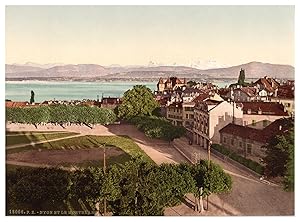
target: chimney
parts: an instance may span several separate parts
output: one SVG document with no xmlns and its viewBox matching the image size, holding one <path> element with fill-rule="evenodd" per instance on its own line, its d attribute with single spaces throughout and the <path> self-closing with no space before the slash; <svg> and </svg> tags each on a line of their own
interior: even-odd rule
<svg viewBox="0 0 300 222">
<path fill-rule="evenodd" d="M 258 113 L 260 116 L 262 113 L 262 111 L 260 107 L 259 106 Z"/>
<path fill-rule="evenodd" d="M 282 129 L 282 126 L 280 124 L 279 126 L 279 131 L 283 130 Z"/>
<path fill-rule="evenodd" d="M 277 97 L 278 89 L 279 88 L 275 89 L 274 93 L 274 97 Z"/>
</svg>

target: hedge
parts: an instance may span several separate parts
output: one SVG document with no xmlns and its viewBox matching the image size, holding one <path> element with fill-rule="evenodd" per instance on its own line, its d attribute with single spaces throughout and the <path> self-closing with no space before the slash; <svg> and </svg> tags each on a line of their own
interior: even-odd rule
<svg viewBox="0 0 300 222">
<path fill-rule="evenodd" d="M 263 175 L 264 171 L 264 166 L 250 159 L 245 158 L 242 156 L 241 156 L 219 144 L 212 144 L 211 148 L 212 147 L 215 150 L 223 154 L 224 155 L 229 157 L 229 158 L 234 160 L 248 168 L 252 170 L 261 175 Z"/>
</svg>

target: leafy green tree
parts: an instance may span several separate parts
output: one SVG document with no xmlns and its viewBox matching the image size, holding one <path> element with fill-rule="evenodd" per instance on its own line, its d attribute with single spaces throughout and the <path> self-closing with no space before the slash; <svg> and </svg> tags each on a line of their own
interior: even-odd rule
<svg viewBox="0 0 300 222">
<path fill-rule="evenodd" d="M 284 186 L 286 190 L 294 190 L 294 128 L 292 127 L 288 132 L 282 135 L 278 135 L 271 139 L 265 147 L 266 151 L 266 155 L 263 159 L 266 165 L 265 170 L 265 175 L 274 177 L 279 176 L 284 177 Z"/>
<path fill-rule="evenodd" d="M 152 113 L 159 105 L 155 100 L 152 93 L 150 89 L 143 85 L 136 85 L 131 89 L 125 92 L 123 97 L 122 104 L 118 106 L 117 113 L 118 117 L 124 119 L 130 119 L 137 116 L 150 116 Z"/>
<path fill-rule="evenodd" d="M 116 119 L 116 115 L 112 110 L 103 108 L 84 106 L 58 105 L 52 105 L 48 106 L 42 106 L 19 108 L 6 108 L 6 121 L 22 123 L 37 124 L 42 122 L 45 123 L 57 123 L 61 124 L 70 123 L 74 123 L 97 124 L 97 123 L 104 124 L 108 124 L 114 122 Z"/>
<path fill-rule="evenodd" d="M 19 205 L 22 204 L 26 206 L 30 209 L 42 209 L 43 206 L 50 206 L 55 207 L 55 205 L 60 203 L 68 199 L 69 190 L 70 182 L 68 172 L 61 170 L 57 169 L 39 168 L 20 168 L 15 171 L 8 172 L 7 177 L 7 196 L 8 204 L 11 208 L 15 204 Z"/>
<path fill-rule="evenodd" d="M 285 166 L 286 170 L 283 183 L 284 183 L 284 189 L 288 191 L 294 191 L 294 175 L 295 171 L 294 166 L 294 130 L 291 130 L 289 134 L 287 139 L 289 140 L 288 151 L 288 158 L 287 162 Z"/>
<path fill-rule="evenodd" d="M 276 136 L 272 139 L 269 142 L 265 148 L 266 148 L 266 155 L 263 159 L 266 164 L 265 170 L 265 174 L 268 176 L 276 177 L 277 176 L 284 176 L 286 171 L 286 167 L 287 161 L 289 157 L 289 146 L 291 145 L 285 136 L 281 135 L 280 136 Z"/>
<path fill-rule="evenodd" d="M 35 94 L 33 90 L 31 90 L 30 104 L 33 104 L 35 102 L 34 98 Z"/>
<path fill-rule="evenodd" d="M 178 138 L 184 135 L 186 131 L 184 127 L 172 125 L 169 121 L 164 118 L 161 118 L 153 116 L 147 117 L 149 116 L 145 116 L 143 117 L 139 116 L 131 119 L 131 121 L 137 128 L 145 133 L 145 135 L 151 138 L 158 138 L 163 139 L 170 142 L 174 140 L 176 138 Z"/>
<path fill-rule="evenodd" d="M 205 197 L 213 193 L 217 194 L 231 191 L 232 187 L 232 181 L 230 176 L 224 172 L 224 170 L 218 165 L 212 162 L 210 162 L 210 166 L 208 168 L 208 161 L 206 160 L 202 160 L 194 166 L 192 170 L 192 174 L 196 183 L 196 187 L 194 190 L 194 194 L 197 199 L 198 197 L 198 202 L 200 202 L 201 195 L 203 197 Z M 202 191 L 201 193 L 201 189 L 202 187 Z"/>
</svg>

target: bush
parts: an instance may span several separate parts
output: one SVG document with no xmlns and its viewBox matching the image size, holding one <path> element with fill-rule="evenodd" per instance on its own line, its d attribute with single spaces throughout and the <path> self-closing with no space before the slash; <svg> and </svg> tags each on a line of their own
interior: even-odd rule
<svg viewBox="0 0 300 222">
<path fill-rule="evenodd" d="M 185 131 L 184 127 L 177 126 L 173 126 L 169 121 L 164 118 L 157 117 L 153 116 L 139 116 L 131 119 L 130 122 L 134 124 L 137 128 L 145 133 L 145 135 L 151 138 L 156 138 L 163 139 L 167 141 L 172 141 L 176 138 L 178 138 L 184 135 Z"/>
<path fill-rule="evenodd" d="M 217 144 L 212 144 L 212 146 L 211 147 L 226 156 L 227 156 L 232 159 L 243 165 L 252 170 L 262 175 L 264 172 L 264 167 L 260 164 L 250 159 L 245 158 L 239 155 L 234 152 L 230 152 L 230 150 L 226 148 L 221 145 Z"/>
<path fill-rule="evenodd" d="M 262 165 L 258 164 L 256 167 L 255 171 L 259 174 L 262 175 L 264 174 L 264 167 Z"/>
</svg>

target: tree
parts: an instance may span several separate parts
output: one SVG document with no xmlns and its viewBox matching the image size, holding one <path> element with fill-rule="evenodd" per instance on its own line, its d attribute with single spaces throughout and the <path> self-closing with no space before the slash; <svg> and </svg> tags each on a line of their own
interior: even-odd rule
<svg viewBox="0 0 300 222">
<path fill-rule="evenodd" d="M 244 85 L 245 83 L 245 70 L 243 69 L 241 69 L 239 74 L 238 83 L 240 85 Z"/>
<path fill-rule="evenodd" d="M 187 82 L 187 85 L 190 87 L 197 85 L 197 82 L 191 80 Z"/>
<path fill-rule="evenodd" d="M 271 139 L 268 144 L 264 147 L 265 149 L 266 155 L 263 159 L 266 165 L 265 170 L 265 174 L 268 176 L 275 177 L 280 176 L 285 178 L 283 182 L 285 190 L 294 190 L 294 128 L 292 127 L 286 134 L 278 135 Z"/>
<path fill-rule="evenodd" d="M 137 116 L 150 116 L 152 113 L 159 105 L 155 100 L 152 93 L 150 89 L 143 85 L 136 85 L 131 89 L 125 92 L 123 97 L 122 104 L 118 106 L 117 113 L 118 117 L 120 118 L 129 120 L 130 119 Z"/>
<path fill-rule="evenodd" d="M 219 193 L 229 192 L 232 188 L 232 181 L 230 176 L 224 172 L 224 170 L 218 165 L 212 162 L 211 161 L 209 169 L 208 167 L 208 161 L 206 160 L 202 160 L 194 166 L 191 170 L 192 170 L 192 174 L 196 183 L 196 189 L 194 189 L 194 194 L 196 198 L 198 198 L 198 205 L 200 202 L 201 197 L 205 197 L 210 195 L 210 194 L 214 193 L 218 194 Z"/>
<path fill-rule="evenodd" d="M 35 102 L 34 99 L 35 94 L 33 90 L 31 90 L 31 93 L 30 104 L 33 104 Z"/>
<path fill-rule="evenodd" d="M 288 148 L 289 150 L 289 145 L 290 145 L 285 136 L 281 135 L 280 136 L 276 136 L 272 139 L 270 141 L 265 148 L 266 148 L 266 155 L 263 159 L 263 160 L 266 164 L 265 173 L 267 176 L 277 177 L 275 176 L 284 176 L 286 169 L 285 165 L 286 166 L 289 155 Z"/>
<path fill-rule="evenodd" d="M 37 168 L 20 168 L 15 171 L 9 172 L 8 170 L 7 177 L 7 198 L 8 204 L 13 210 L 15 205 L 24 204 L 30 209 L 34 209 L 38 210 L 43 208 L 43 206 L 47 206 L 49 211 L 49 206 L 56 207 L 56 204 L 59 204 L 68 199 L 69 190 L 70 182 L 69 177 L 69 173 L 65 171 L 59 169 Z"/>
<path fill-rule="evenodd" d="M 294 130 L 293 130 L 289 133 L 288 138 L 289 142 L 290 140 L 288 151 L 288 158 L 287 162 L 285 166 L 286 170 L 284 179 L 283 184 L 284 182 L 284 189 L 288 191 L 294 191 Z"/>
<path fill-rule="evenodd" d="M 60 105 L 40 106 L 27 107 L 23 108 L 6 108 L 6 121 L 22 123 L 36 124 L 41 123 L 57 123 L 61 124 L 68 123 L 75 123 L 94 124 L 98 123 L 103 124 L 108 124 L 113 122 L 116 120 L 116 116 L 114 112 L 110 109 L 94 107 L 84 106 L 78 106 L 64 105 Z"/>
</svg>

